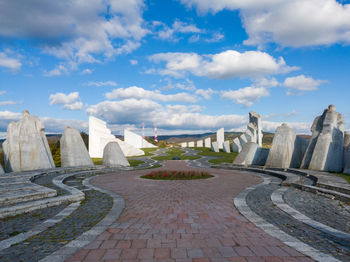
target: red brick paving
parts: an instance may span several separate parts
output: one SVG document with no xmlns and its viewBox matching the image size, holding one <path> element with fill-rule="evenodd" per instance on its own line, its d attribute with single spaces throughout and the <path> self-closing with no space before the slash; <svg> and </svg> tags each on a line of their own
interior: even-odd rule
<svg viewBox="0 0 350 262">
<path fill-rule="evenodd" d="M 95 185 L 115 192 L 125 199 L 126 207 L 118 220 L 94 241 L 71 257 L 66 261 L 145 261 L 171 261 L 180 262 L 195 261 L 212 262 L 231 261 L 238 262 L 261 261 L 279 261 L 283 262 L 302 261 L 313 261 L 270 236 L 245 219 L 234 207 L 233 200 L 236 195 L 250 185 L 261 183 L 260 179 L 249 174 L 223 170 L 206 169 L 217 176 L 213 179 L 185 181 L 160 181 L 139 179 L 139 175 L 151 172 L 152 170 L 135 171 L 112 175 L 107 175 L 94 178 L 91 182 Z M 166 169 L 195 169 L 186 166 L 186 161 L 168 161 Z"/>
</svg>

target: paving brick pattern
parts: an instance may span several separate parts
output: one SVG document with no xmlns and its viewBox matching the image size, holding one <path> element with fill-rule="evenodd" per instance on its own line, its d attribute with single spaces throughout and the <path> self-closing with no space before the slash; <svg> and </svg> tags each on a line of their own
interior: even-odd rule
<svg viewBox="0 0 350 262">
<path fill-rule="evenodd" d="M 99 187 L 113 191 L 125 199 L 126 207 L 119 219 L 113 224 L 93 242 L 79 251 L 66 261 L 210 261 L 313 261 L 264 232 L 248 221 L 234 208 L 233 201 L 234 197 L 248 186 L 262 182 L 262 180 L 247 173 L 212 169 L 211 173 L 217 175 L 215 178 L 203 180 L 181 181 L 167 181 L 145 180 L 137 178 L 142 174 L 150 172 L 150 170 L 127 172 L 114 175 L 107 175 L 95 178 L 90 182 Z M 165 167 L 169 169 L 193 169 L 185 166 L 185 161 L 168 161 Z"/>
</svg>

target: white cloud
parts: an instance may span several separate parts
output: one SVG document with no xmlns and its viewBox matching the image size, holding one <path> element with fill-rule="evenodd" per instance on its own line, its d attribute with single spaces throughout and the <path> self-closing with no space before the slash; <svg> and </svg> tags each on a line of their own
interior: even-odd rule
<svg viewBox="0 0 350 262">
<path fill-rule="evenodd" d="M 135 86 L 130 86 L 132 87 L 125 88 L 121 88 L 115 89 L 110 92 L 106 93 L 106 98 L 109 99 L 126 99 L 130 98 L 139 99 L 151 99 L 160 101 L 165 102 L 175 101 L 188 102 L 196 102 L 196 97 L 188 93 L 182 92 L 183 93 L 169 94 L 167 95 L 163 94 L 158 90 L 152 91 L 148 90 Z"/>
<path fill-rule="evenodd" d="M 0 67 L 3 67 L 9 69 L 14 72 L 18 71 L 20 70 L 22 65 L 21 61 L 17 58 L 9 57 L 7 53 L 3 52 L 0 52 Z"/>
<path fill-rule="evenodd" d="M 221 96 L 222 98 L 227 99 L 233 100 L 235 103 L 245 105 L 243 106 L 249 107 L 253 105 L 254 103 L 259 101 L 261 97 L 269 96 L 269 93 L 267 89 L 263 87 L 258 87 L 248 86 L 250 87 L 241 88 L 237 90 L 222 91 Z"/>
<path fill-rule="evenodd" d="M 41 1 L 31 0 L 23 2 L 8 0 L 1 1 L 0 15 L 1 19 L 0 28 L 0 37 L 24 39 L 34 39 L 45 52 L 65 61 L 65 66 L 69 69 L 76 69 L 77 65 L 84 63 L 94 63 L 105 59 L 109 59 L 118 54 L 130 52 L 139 46 L 141 40 L 148 32 L 144 25 L 142 14 L 144 7 L 144 0 L 107 0 L 73 1 L 66 0 L 58 1 Z M 18 68 L 18 64 L 13 65 Z"/>
<path fill-rule="evenodd" d="M 51 94 L 49 98 L 50 102 L 50 105 L 56 105 L 54 104 L 63 105 L 64 110 L 65 109 L 74 110 L 81 110 L 83 106 L 83 103 L 80 101 L 79 92 L 74 92 L 67 94 L 61 93 Z"/>
<path fill-rule="evenodd" d="M 211 98 L 211 97 L 214 93 L 214 91 L 210 88 L 208 89 L 197 89 L 195 92 L 196 95 L 200 95 L 201 96 L 205 99 L 207 99 L 207 100 Z"/>
<path fill-rule="evenodd" d="M 170 75 L 176 77 L 183 77 L 186 72 L 189 72 L 197 76 L 204 76 L 216 79 L 225 79 L 239 77 L 256 77 L 274 74 L 285 73 L 299 69 L 296 67 L 287 66 L 283 58 L 276 59 L 264 52 L 258 51 L 248 51 L 241 53 L 234 50 L 228 50 L 226 51 L 212 55 L 199 55 L 195 53 L 161 53 L 155 54 L 149 57 L 149 60 L 157 63 L 162 62 L 166 62 L 165 68 L 156 71 L 162 75 Z"/>
<path fill-rule="evenodd" d="M 4 95 L 5 93 L 6 95 L 6 91 L 4 90 L 0 90 L 0 96 Z"/>
<path fill-rule="evenodd" d="M 219 42 L 223 40 L 224 40 L 225 37 L 224 34 L 217 32 L 213 34 L 212 35 L 210 38 L 204 40 L 207 42 L 210 43 Z"/>
<path fill-rule="evenodd" d="M 130 62 L 131 65 L 137 65 L 138 63 L 138 61 L 134 59 L 131 59 Z"/>
<path fill-rule="evenodd" d="M 326 82 L 327 81 L 314 79 L 311 77 L 307 77 L 303 75 L 298 75 L 300 76 L 290 77 L 286 78 L 283 84 L 284 87 L 288 88 L 287 95 L 295 95 L 300 94 L 305 91 L 314 91 L 318 89 L 318 86 Z"/>
<path fill-rule="evenodd" d="M 106 86 L 117 86 L 117 83 L 114 81 L 90 81 L 88 82 L 83 85 L 90 86 L 95 86 L 99 87 Z"/>
<path fill-rule="evenodd" d="M 260 1 L 250 0 L 179 0 L 189 7 L 196 7 L 199 12 L 203 13 L 210 12 L 215 13 L 225 9 L 230 10 L 240 10 L 240 13 L 243 25 L 249 37 L 244 43 L 250 45 L 262 45 L 269 42 L 274 42 L 284 46 L 291 46 L 296 47 L 309 46 L 328 45 L 338 43 L 350 43 L 350 4 L 343 4 L 335 0 L 264 0 Z"/>
<path fill-rule="evenodd" d="M 87 68 L 83 70 L 82 69 L 81 74 L 92 74 L 93 72 L 93 70 L 91 69 Z"/>
<path fill-rule="evenodd" d="M 63 65 L 61 64 L 57 66 L 55 66 L 57 67 L 49 71 L 45 71 L 44 74 L 45 77 L 50 77 L 57 76 L 68 73 L 68 69 Z"/>
<path fill-rule="evenodd" d="M 24 102 L 22 101 L 14 101 L 8 100 L 10 101 L 0 101 L 0 106 L 10 105 L 21 104 Z"/>
<path fill-rule="evenodd" d="M 153 26 L 157 28 L 157 27 L 161 27 L 162 28 L 157 31 L 157 36 L 159 39 L 171 41 L 178 41 L 177 35 L 181 33 L 182 34 L 199 34 L 204 33 L 204 30 L 200 29 L 194 24 L 190 24 L 179 20 L 175 20 L 171 27 L 169 27 L 165 24 L 161 22 L 157 21 L 153 22 Z"/>
<path fill-rule="evenodd" d="M 184 81 L 180 82 L 173 83 L 172 79 L 168 78 L 165 79 L 160 81 L 161 82 L 162 82 L 166 81 L 167 83 L 166 85 L 161 88 L 161 89 L 168 90 L 173 89 L 177 89 L 189 91 L 193 91 L 197 89 L 196 88 L 193 82 L 189 79 L 185 79 Z"/>
</svg>

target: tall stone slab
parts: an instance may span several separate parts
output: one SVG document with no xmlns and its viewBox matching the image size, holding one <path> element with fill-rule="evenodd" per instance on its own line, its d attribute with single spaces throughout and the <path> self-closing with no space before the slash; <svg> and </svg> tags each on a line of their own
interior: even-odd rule
<svg viewBox="0 0 350 262">
<path fill-rule="evenodd" d="M 3 145 L 5 168 L 7 172 L 14 172 L 32 170 L 54 168 L 55 166 L 47 140 L 44 131 L 44 126 L 38 117 L 30 115 L 28 111 L 24 111 L 21 120 L 18 122 L 11 122 L 8 127 L 7 132 L 7 138 Z"/>
<path fill-rule="evenodd" d="M 259 147 L 258 144 L 252 142 L 248 142 L 243 146 L 242 150 L 237 156 L 233 162 L 234 165 L 237 165 L 248 166 L 253 164 L 255 159 L 258 157 L 257 152 Z"/>
<path fill-rule="evenodd" d="M 224 128 L 220 128 L 222 129 L 217 130 L 216 135 L 218 147 L 219 149 L 223 149 L 224 137 Z"/>
<path fill-rule="evenodd" d="M 343 156 L 343 165 L 344 169 L 343 173 L 350 174 L 350 134 L 346 132 L 345 131 L 344 139 Z"/>
<path fill-rule="evenodd" d="M 218 143 L 216 142 L 212 142 L 211 149 L 211 151 L 215 152 L 219 152 Z"/>
<path fill-rule="evenodd" d="M 121 148 L 123 152 L 126 157 L 131 156 L 140 156 L 145 154 L 144 151 L 129 144 L 124 141 L 120 140 L 121 139 L 116 139 L 116 140 Z"/>
<path fill-rule="evenodd" d="M 205 139 L 205 147 L 207 148 L 211 148 L 211 138 L 209 137 Z"/>
<path fill-rule="evenodd" d="M 230 153 L 230 145 L 229 141 L 225 141 L 223 145 L 223 151 L 227 153 Z"/>
<path fill-rule="evenodd" d="M 124 130 L 124 142 L 125 142 L 132 146 L 136 148 L 156 148 L 156 146 L 152 144 L 147 141 L 141 136 L 129 130 L 125 129 Z"/>
<path fill-rule="evenodd" d="M 64 132 L 60 140 L 61 162 L 61 167 L 87 166 L 93 166 L 93 163 L 83 140 L 78 129 L 67 127 Z"/>
<path fill-rule="evenodd" d="M 203 147 L 203 140 L 198 140 L 197 143 L 197 147 Z"/>
<path fill-rule="evenodd" d="M 192 142 L 188 142 L 188 147 L 194 147 L 195 145 L 194 141 L 190 141 Z"/>
<path fill-rule="evenodd" d="M 262 144 L 263 132 L 262 127 L 261 118 L 259 114 L 255 112 L 251 111 L 249 113 L 249 123 L 250 123 L 255 127 L 256 133 L 256 141 L 255 141 L 261 148 Z"/>
<path fill-rule="evenodd" d="M 276 132 L 272 142 L 272 144 L 265 166 L 269 168 L 289 168 L 293 157 L 296 134 L 294 130 L 284 123 L 276 129 Z"/>
<path fill-rule="evenodd" d="M 181 145 L 181 147 L 186 148 L 187 146 L 187 142 L 182 142 Z"/>
<path fill-rule="evenodd" d="M 127 166 L 131 166 L 130 165 L 128 161 L 124 155 L 119 145 L 119 143 L 115 142 L 109 142 L 104 149 L 103 156 L 103 165 L 109 167 Z"/>
<path fill-rule="evenodd" d="M 235 152 L 239 152 L 243 149 L 242 148 L 239 138 L 236 137 L 233 141 L 232 146 L 232 151 Z"/>
<path fill-rule="evenodd" d="M 302 162 L 303 158 L 304 155 L 308 145 L 309 141 L 308 139 L 298 136 L 297 136 L 295 140 L 293 156 L 291 161 L 290 168 L 299 168 Z"/>
<path fill-rule="evenodd" d="M 336 172 L 341 172 L 343 167 L 343 155 L 344 133 L 344 119 L 343 115 L 337 112 L 334 105 L 330 105 L 327 109 L 325 109 L 322 115 L 316 117 L 311 128 L 312 136 L 302 162 L 301 167 L 313 170 Z"/>
</svg>

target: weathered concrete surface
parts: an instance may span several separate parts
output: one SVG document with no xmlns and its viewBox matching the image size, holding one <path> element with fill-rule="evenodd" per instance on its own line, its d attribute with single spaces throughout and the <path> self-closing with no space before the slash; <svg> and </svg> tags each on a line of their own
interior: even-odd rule
<svg viewBox="0 0 350 262">
<path fill-rule="evenodd" d="M 138 156 L 143 155 L 145 154 L 143 150 L 136 148 L 133 146 L 119 139 L 116 139 L 116 140 L 121 148 L 123 152 L 126 157 L 131 156 Z"/>
<path fill-rule="evenodd" d="M 224 142 L 223 147 L 223 151 L 227 153 L 228 153 L 232 152 L 230 150 L 230 143 L 228 140 Z"/>
<path fill-rule="evenodd" d="M 235 152 L 239 152 L 243 149 L 242 148 L 239 138 L 236 137 L 233 141 L 232 146 L 232 151 Z"/>
<path fill-rule="evenodd" d="M 207 148 L 211 148 L 211 138 L 209 137 L 205 139 L 205 147 Z"/>
<path fill-rule="evenodd" d="M 224 128 L 220 128 L 222 129 L 217 130 L 216 135 L 218 147 L 219 149 L 223 149 L 224 137 Z"/>
<path fill-rule="evenodd" d="M 3 168 L 1 164 L 0 165 L 0 175 L 4 174 L 5 173 Z"/>
<path fill-rule="evenodd" d="M 55 167 L 51 153 L 44 131 L 44 126 L 38 117 L 30 115 L 28 111 L 24 111 L 22 118 L 19 122 L 11 122 L 8 127 L 7 132 L 7 138 L 3 145 L 5 165 L 5 170 L 8 172 L 15 172 L 40 169 L 46 169 Z"/>
<path fill-rule="evenodd" d="M 181 142 L 181 147 L 186 148 L 187 146 L 187 142 L 183 142 L 182 144 Z"/>
<path fill-rule="evenodd" d="M 67 127 L 64 132 L 60 140 L 61 162 L 61 167 L 87 166 L 93 166 L 93 163 L 83 140 L 78 129 Z"/>
<path fill-rule="evenodd" d="M 239 142 L 240 142 L 242 149 L 243 147 L 246 143 L 248 143 L 246 136 L 243 134 L 239 137 Z"/>
<path fill-rule="evenodd" d="M 197 147 L 203 147 L 203 140 L 198 140 L 197 143 Z"/>
<path fill-rule="evenodd" d="M 252 142 L 248 142 L 243 146 L 242 151 L 238 154 L 233 163 L 233 164 L 238 165 L 248 166 L 253 164 L 255 159 L 258 157 L 257 152 L 259 147 L 258 144 Z"/>
<path fill-rule="evenodd" d="M 188 147 L 194 147 L 195 145 L 194 141 L 190 141 L 192 142 L 188 142 Z"/>
<path fill-rule="evenodd" d="M 257 150 L 256 154 L 253 161 L 253 165 L 264 166 L 266 163 L 269 153 L 270 149 L 264 148 L 259 147 Z"/>
<path fill-rule="evenodd" d="M 128 161 L 124 155 L 118 143 L 116 142 L 109 142 L 104 149 L 103 156 L 103 165 L 109 167 L 126 166 L 130 166 L 129 162 Z"/>
<path fill-rule="evenodd" d="M 290 164 L 290 168 L 299 168 L 301 164 L 302 163 L 303 157 L 308 146 L 309 140 L 305 138 L 298 136 L 297 136 L 295 140 L 293 156 Z"/>
<path fill-rule="evenodd" d="M 346 132 L 345 133 L 344 137 L 343 160 L 344 169 L 343 173 L 350 174 L 350 134 Z"/>
<path fill-rule="evenodd" d="M 218 152 L 219 152 L 218 143 L 216 142 L 212 142 L 211 149 L 211 151 Z"/>
<path fill-rule="evenodd" d="M 344 119 L 343 115 L 337 112 L 334 105 L 330 105 L 323 113 L 321 116 L 316 117 L 311 128 L 312 134 L 309 144 L 304 156 L 301 166 L 302 168 L 306 169 L 336 172 L 341 172 L 343 167 L 343 155 L 344 133 Z"/>
<path fill-rule="evenodd" d="M 262 144 L 262 137 L 263 139 L 262 127 L 261 118 L 259 114 L 255 112 L 251 111 L 249 113 L 249 123 L 251 123 L 255 126 L 256 132 L 256 141 L 255 141 L 261 148 Z M 249 127 L 248 128 L 249 130 Z"/>
<path fill-rule="evenodd" d="M 271 147 L 265 166 L 269 168 L 274 168 L 272 167 L 281 168 L 289 168 L 290 166 L 294 150 L 294 146 L 296 137 L 296 134 L 294 130 L 286 124 L 284 123 L 276 129 L 276 132 L 273 139 Z"/>
</svg>

